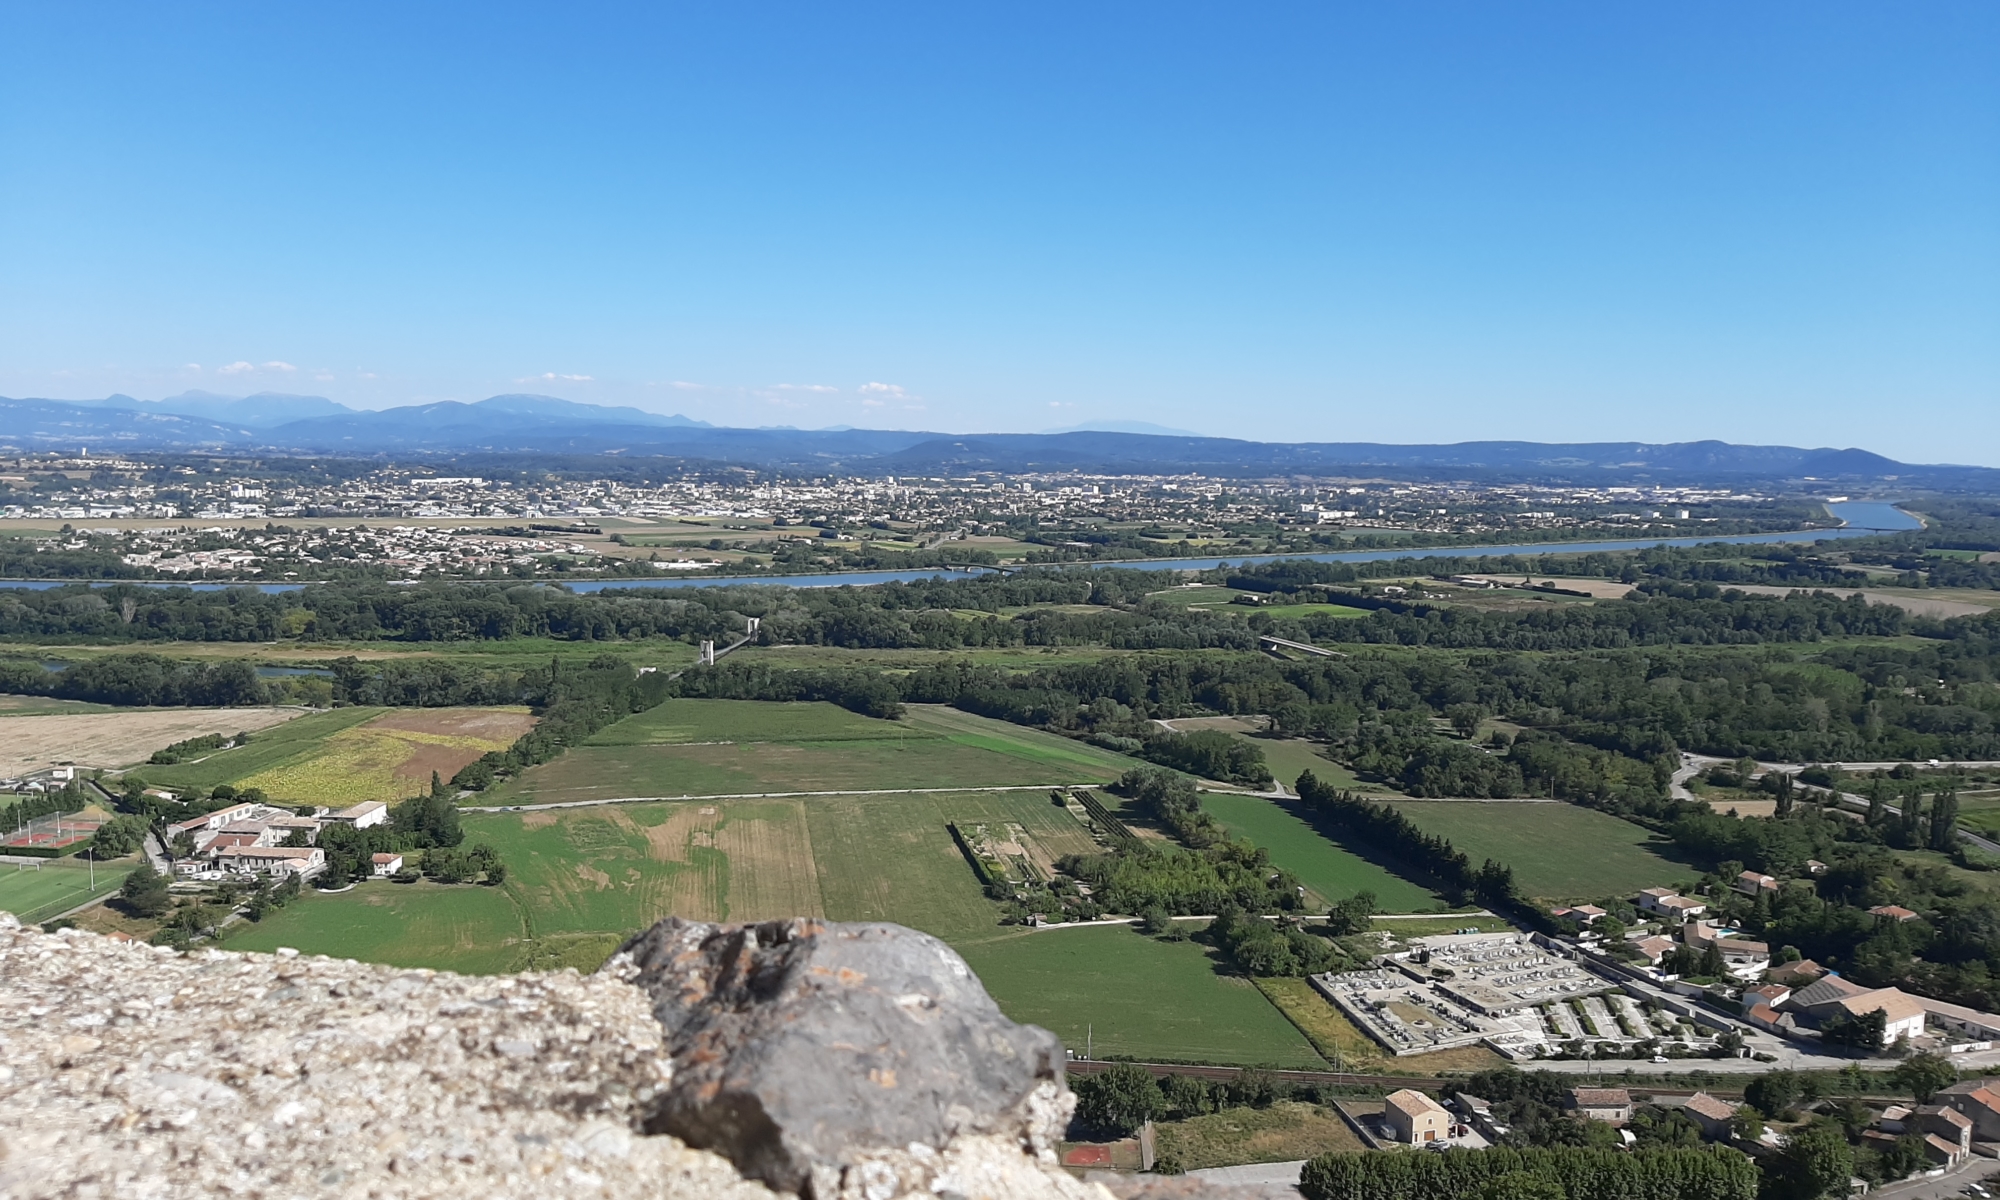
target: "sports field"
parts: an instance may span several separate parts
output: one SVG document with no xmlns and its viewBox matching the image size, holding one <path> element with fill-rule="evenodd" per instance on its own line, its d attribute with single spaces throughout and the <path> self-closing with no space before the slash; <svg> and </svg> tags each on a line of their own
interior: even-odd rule
<svg viewBox="0 0 2000 1200">
<path fill-rule="evenodd" d="M 535 718 L 520 707 L 403 709 L 354 707 L 304 717 L 255 737 L 248 745 L 211 754 L 195 762 L 140 768 L 133 773 L 151 785 L 206 790 L 223 783 L 262 790 L 275 802 L 345 805 L 371 799 L 393 800 L 417 794 L 428 788 L 433 771 L 446 779 L 484 753 L 503 750 L 534 725 Z"/>
<path fill-rule="evenodd" d="M 1293 871 L 1304 885 L 1326 902 L 1342 900 L 1364 890 L 1373 891 L 1384 911 L 1398 913 L 1417 912 L 1440 908 L 1444 902 L 1439 896 L 1340 845 L 1320 833 L 1281 802 L 1255 796 L 1214 793 L 1203 795 L 1203 806 L 1235 836 L 1245 838 L 1268 850 L 1275 865 Z"/>
<path fill-rule="evenodd" d="M 1049 1028 L 1081 1055 L 1087 1040 L 1097 1058 L 1115 1055 L 1323 1069 L 1326 1063 L 1299 1032 L 1247 979 L 1220 971 L 1209 952 L 1197 942 L 1163 942 L 1126 927 L 1100 926 L 1015 933 L 956 946 L 1010 1017 Z"/>
<path fill-rule="evenodd" d="M 1444 836 L 1476 863 L 1491 858 L 1512 867 L 1521 893 L 1534 898 L 1553 900 L 1594 900 L 1698 876 L 1699 870 L 1663 856 L 1666 843 L 1634 823 L 1567 803 L 1523 803 L 1462 801 L 1436 802 L 1396 800 L 1395 805 L 1426 831 Z"/>
<path fill-rule="evenodd" d="M 526 931 L 515 904 L 504 889 L 482 886 L 368 881 L 345 893 L 323 895 L 308 888 L 298 900 L 256 922 L 233 926 L 225 943 L 232 950 L 271 951 L 284 946 L 310 953 L 411 967 L 429 967 L 469 973 L 493 973 L 512 969 L 525 951 Z"/>
<path fill-rule="evenodd" d="M 91 886 L 92 868 L 90 863 L 71 858 L 45 861 L 40 866 L 0 864 L 0 911 L 10 912 L 25 923 L 47 920 L 92 898 L 115 892 L 136 864 L 135 858 L 99 863 L 94 868 L 95 888 Z"/>
<path fill-rule="evenodd" d="M 1135 765 L 1133 760 L 1066 739 L 944 708 L 914 705 L 902 721 L 862 717 L 830 704 L 711 700 L 672 700 L 604 729 L 586 743 L 483 794 L 480 805 L 511 805 L 635 797 L 710 796 L 1104 782 Z"/>
</svg>

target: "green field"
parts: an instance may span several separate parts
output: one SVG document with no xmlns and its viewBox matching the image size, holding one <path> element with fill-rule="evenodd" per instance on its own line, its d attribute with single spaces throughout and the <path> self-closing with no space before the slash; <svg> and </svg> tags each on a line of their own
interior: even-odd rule
<svg viewBox="0 0 2000 1200">
<path fill-rule="evenodd" d="M 1345 766 L 1318 754 L 1313 743 L 1304 740 L 1267 737 L 1247 737 L 1249 742 L 1263 752 L 1266 763 L 1288 793 L 1294 790 L 1299 774 L 1309 770 L 1322 782 L 1335 787 L 1358 791 L 1380 791 L 1379 786 L 1362 782 Z"/>
<path fill-rule="evenodd" d="M 1299 618 L 1314 614 L 1342 619 L 1354 619 L 1368 616 L 1370 610 L 1337 604 L 1304 603 L 1298 604 L 1261 606 L 1247 611 L 1260 611 L 1276 617 Z"/>
<path fill-rule="evenodd" d="M 1476 863 L 1491 858 L 1512 867 L 1521 892 L 1533 898 L 1556 900 L 1592 900 L 1614 895 L 1628 895 L 1644 887 L 1665 885 L 1700 874 L 1695 869 L 1662 856 L 1667 844 L 1634 823 L 1567 803 L 1435 802 L 1396 800 L 1395 805 L 1426 831 L 1444 836 Z"/>
<path fill-rule="evenodd" d="M 10 912 L 25 922 L 45 921 L 96 896 L 103 896 L 115 891 L 135 866 L 136 860 L 127 859 L 96 864 L 94 871 L 95 887 L 93 891 L 91 863 L 71 858 L 47 860 L 40 866 L 0 864 L 0 911 Z"/>
<path fill-rule="evenodd" d="M 1220 972 L 1204 946 L 1192 941 L 1169 943 L 1141 935 L 1129 927 L 1099 926 L 1018 933 L 957 946 L 1009 1017 L 1050 1028 L 1080 1055 L 1088 1039 L 1096 1057 L 1112 1055 L 1325 1069 L 1325 1062 L 1291 1023 L 1244 978 Z"/>
<path fill-rule="evenodd" d="M 303 952 L 411 967 L 431 967 L 469 973 L 495 973 L 515 968 L 525 954 L 526 931 L 516 905 L 505 889 L 473 885 L 403 884 L 371 880 L 348 892 L 326 896 L 309 889 L 298 900 L 267 915 L 261 922 L 232 927 L 226 942 L 230 950 L 270 951 L 290 946 Z"/>
<path fill-rule="evenodd" d="M 1329 840 L 1283 804 L 1263 797 L 1214 793 L 1203 796 L 1203 806 L 1235 836 L 1248 839 L 1269 851 L 1276 866 L 1293 871 L 1304 885 L 1328 902 L 1344 899 L 1362 890 L 1373 891 L 1384 911 L 1399 913 L 1427 911 L 1444 905 L 1442 899 L 1424 887 L 1404 879 Z"/>
<path fill-rule="evenodd" d="M 376 707 L 349 707 L 303 716 L 254 734 L 248 745 L 212 753 L 195 762 L 170 765 L 144 765 L 133 769 L 128 775 L 143 779 L 148 785 L 205 792 L 220 784 L 230 784 L 311 756 L 330 736 L 362 724 L 390 710 Z"/>
<path fill-rule="evenodd" d="M 666 797 L 1103 783 L 1137 764 L 1131 759 L 1059 737 L 937 706 L 912 706 L 903 721 L 862 717 L 827 703 L 675 700 L 606 728 L 586 743 L 483 794 L 480 805 L 508 805 L 651 796 Z"/>
</svg>

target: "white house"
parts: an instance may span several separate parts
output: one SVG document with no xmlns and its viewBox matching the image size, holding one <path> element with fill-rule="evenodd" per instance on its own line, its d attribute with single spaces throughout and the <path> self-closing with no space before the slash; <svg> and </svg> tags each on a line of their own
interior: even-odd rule
<svg viewBox="0 0 2000 1200">
<path fill-rule="evenodd" d="M 396 853 L 375 853 L 372 857 L 372 873 L 377 876 L 391 876 L 402 870 L 404 865 L 404 856 Z"/>
<path fill-rule="evenodd" d="M 309 876 L 325 868 L 325 852 L 317 847 L 288 848 L 284 847 L 244 845 L 227 848 L 216 857 L 216 864 L 224 870 L 256 874 Z"/>
<path fill-rule="evenodd" d="M 389 817 L 389 805 L 380 801 L 364 801 L 348 808 L 326 814 L 324 820 L 348 824 L 358 830 L 383 824 Z"/>
</svg>

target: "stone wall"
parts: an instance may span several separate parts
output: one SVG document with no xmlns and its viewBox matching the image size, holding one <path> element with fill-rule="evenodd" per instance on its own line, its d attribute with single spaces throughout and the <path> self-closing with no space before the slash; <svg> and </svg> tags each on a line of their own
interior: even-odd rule
<svg viewBox="0 0 2000 1200">
<path fill-rule="evenodd" d="M 768 1200 L 777 1192 L 871 1200 L 901 1196 L 1105 1200 L 1106 1191 L 1056 1169 L 1051 1149 L 1074 1103 L 1062 1082 L 1062 1051 L 1049 1033 L 1007 1021 L 952 950 L 902 927 L 799 921 L 722 927 L 670 920 L 634 940 L 599 972 L 473 977 L 304 956 L 201 951 L 190 955 L 70 930 L 46 935 L 0 913 L 0 1195 L 11 1197 L 536 1197 L 654 1197 Z"/>
</svg>

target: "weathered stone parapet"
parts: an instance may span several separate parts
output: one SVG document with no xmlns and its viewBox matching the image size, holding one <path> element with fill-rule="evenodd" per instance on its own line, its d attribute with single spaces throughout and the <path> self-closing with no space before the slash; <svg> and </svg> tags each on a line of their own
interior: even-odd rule
<svg viewBox="0 0 2000 1200">
<path fill-rule="evenodd" d="M 646 1128 L 722 1153 L 747 1174 L 781 1188 L 826 1197 L 856 1190 L 924 1190 L 935 1180 L 935 1159 L 955 1138 L 991 1138 L 1054 1166 L 1053 1150 L 1075 1103 L 1063 1085 L 1064 1049 L 1052 1033 L 1005 1018 L 960 956 L 935 938 L 894 925 L 797 920 L 720 926 L 670 918 L 630 941 L 603 969 L 635 983 L 650 995 L 676 1069 L 672 1082 L 647 1104 Z"/>
<path fill-rule="evenodd" d="M 730 1094 L 788 1069 L 759 1048 L 767 1036 L 787 1063 L 816 1061 L 832 1072 L 847 1051 L 802 1030 L 860 1029 L 888 1012 L 907 1012 L 911 1028 L 870 1053 L 912 1055 L 893 1089 L 843 1078 L 797 1079 L 855 1111 L 792 1127 L 813 1113 L 807 1094 L 758 1101 L 780 1132 L 768 1144 L 785 1167 L 756 1173 L 813 1188 L 817 1199 L 912 1195 L 1031 1200 L 1105 1200 L 1106 1192 L 1053 1169 L 1042 1152 L 1070 1104 L 1042 1031 L 987 1025 L 997 1011 L 956 957 L 930 939 L 891 927 L 791 923 L 782 939 L 682 925 L 653 935 L 655 945 L 710 945 L 671 969 L 640 940 L 605 973 L 472 977 L 311 957 L 206 951 L 188 955 L 70 930 L 44 935 L 0 913 L 0 1194 L 9 1197 L 387 1197 L 680 1198 L 772 1200 L 772 1189 L 724 1157 L 652 1128 L 706 1126 L 690 1096 Z M 728 1011 L 687 1003 L 671 1032 L 655 1015 L 660 999 L 629 980 L 702 979 Z M 801 983 L 844 954 L 865 950 L 878 965 L 877 986 L 890 1007 L 867 1018 L 870 988 L 838 976 L 832 989 Z M 959 1096 L 946 1076 L 957 1068 L 989 1105 L 946 1103 L 941 1117 L 920 1117 L 907 1098 Z M 869 1086 L 906 1103 L 868 1140 Z M 972 1064 L 990 1054 L 1017 1056 L 1019 1071 Z M 677 1040 L 707 1048 L 678 1065 L 670 1048 Z M 927 954 L 946 978 L 926 984 L 919 976 Z M 893 962 L 905 962 L 912 977 L 891 983 Z M 961 1034 L 987 1040 L 946 1045 Z"/>
</svg>

